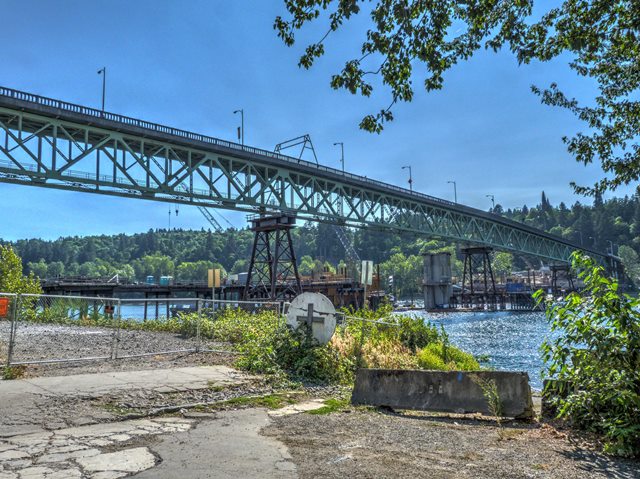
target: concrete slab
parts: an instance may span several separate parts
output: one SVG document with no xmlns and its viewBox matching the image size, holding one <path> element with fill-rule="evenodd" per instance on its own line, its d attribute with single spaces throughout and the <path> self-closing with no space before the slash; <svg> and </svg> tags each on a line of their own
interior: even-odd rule
<svg viewBox="0 0 640 479">
<path fill-rule="evenodd" d="M 172 479 L 179 477 L 218 479 L 224 478 L 263 479 L 293 479 L 298 477 L 295 466 L 285 445 L 274 438 L 262 436 L 259 431 L 270 421 L 266 411 L 261 409 L 247 409 L 220 413 L 217 419 L 201 421 L 196 428 L 183 433 L 159 437 L 160 441 L 150 446 L 151 450 L 163 460 L 160 464 L 134 476 L 140 479 Z"/>
<path fill-rule="evenodd" d="M 57 478 L 64 479 L 76 477 L 105 478 L 121 477 L 152 467 L 157 459 L 144 447 L 133 447 L 126 442 L 132 440 L 152 442 L 151 437 L 163 434 L 182 433 L 194 426 L 195 421 L 182 418 L 162 418 L 162 420 L 134 420 L 70 428 L 47 432 L 21 435 L 0 441 L 0 471 L 21 477 Z"/>
<path fill-rule="evenodd" d="M 98 472 L 113 471 L 131 473 L 142 471 L 154 466 L 156 461 L 155 456 L 145 447 L 140 447 L 109 453 L 105 453 L 90 457 L 85 457 L 77 459 L 78 464 L 83 468 L 85 472 Z"/>
<path fill-rule="evenodd" d="M 239 384 L 246 380 L 246 376 L 226 366 L 206 366 L 136 371 L 114 372 L 54 377 L 47 377 L 6 381 L 0 381 L 0 438 L 64 427 L 53 420 L 48 424 L 34 419 L 41 415 L 38 404 L 51 398 L 62 396 L 66 397 L 81 396 L 98 397 L 108 393 L 142 389 L 180 391 L 206 388 L 212 385 L 223 385 Z"/>
<path fill-rule="evenodd" d="M 357 405 L 386 406 L 391 408 L 458 413 L 480 413 L 488 415 L 493 414 L 482 388 L 483 383 L 495 385 L 500 398 L 500 415 L 526 419 L 533 417 L 533 407 L 528 375 L 524 372 L 490 371 L 476 371 L 472 372 L 377 369 L 359 369 L 356 374 L 356 379 L 352 396 L 352 404 Z"/>
<path fill-rule="evenodd" d="M 290 405 L 279 409 L 269 411 L 269 415 L 274 417 L 289 416 L 287 415 L 297 414 L 322 408 L 325 404 L 323 399 L 313 399 L 308 401 L 307 401 Z"/>
<path fill-rule="evenodd" d="M 203 367 L 192 367 L 135 371 L 114 372 L 54 377 L 45 377 L 22 380 L 7 381 L 2 384 L 1 395 L 11 395 L 29 393 L 45 393 L 59 395 L 82 395 L 102 393 L 115 390 L 138 389 L 148 387 L 169 387 L 173 389 L 207 387 L 209 382 L 219 383 L 238 382 L 230 374 L 234 370 L 224 366 L 207 366 Z"/>
</svg>

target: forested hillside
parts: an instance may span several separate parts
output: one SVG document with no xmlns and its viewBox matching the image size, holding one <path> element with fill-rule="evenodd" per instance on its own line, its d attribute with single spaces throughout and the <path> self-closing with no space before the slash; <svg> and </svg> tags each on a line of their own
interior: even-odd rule
<svg viewBox="0 0 640 479">
<path fill-rule="evenodd" d="M 220 266 L 230 273 L 246 271 L 253 237 L 249 230 L 228 229 L 222 233 L 176 229 L 172 230 L 154 230 L 132 235 L 69 237 L 48 241 L 37 239 L 20 240 L 12 243 L 27 268 L 41 278 L 65 275 L 98 276 L 109 276 L 117 273 L 131 279 L 143 280 L 147 275 L 171 275 L 181 280 L 205 280 L 208 267 Z M 562 203 L 554 207 L 544 193 L 538 206 L 504 210 L 497 204 L 493 212 L 604 251 L 613 248 L 623 259 L 631 276 L 635 281 L 639 277 L 638 256 L 640 249 L 640 202 L 637 197 L 612 199 L 604 202 L 598 196 L 592 205 L 577 203 L 570 207 Z M 385 275 L 393 275 L 405 295 L 417 290 L 421 273 L 421 253 L 443 249 L 455 252 L 455 246 L 413 235 L 401 235 L 369 230 L 352 230 L 351 234 L 360 257 L 380 263 Z M 344 257 L 344 250 L 331 225 L 308 223 L 293 230 L 294 244 L 303 274 L 309 274 L 314 267 L 335 267 Z M 494 262 L 498 274 L 507 273 L 511 267 L 520 268 L 526 266 L 522 259 L 501 253 Z M 454 271 L 460 268 L 460 262 L 455 261 Z"/>
</svg>

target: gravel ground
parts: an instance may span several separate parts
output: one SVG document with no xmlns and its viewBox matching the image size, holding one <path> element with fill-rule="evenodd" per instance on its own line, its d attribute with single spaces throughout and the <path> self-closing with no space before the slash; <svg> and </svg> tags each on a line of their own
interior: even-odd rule
<svg viewBox="0 0 640 479">
<path fill-rule="evenodd" d="M 121 330 L 118 345 L 118 360 L 99 360 L 28 365 L 24 371 L 25 377 L 63 375 L 128 370 L 137 370 L 161 367 L 178 367 L 190 365 L 233 364 L 234 355 L 225 353 L 184 353 L 160 354 L 166 351 L 193 349 L 196 345 L 195 339 L 182 337 L 180 334 L 161 332 Z M 19 323 L 14 349 L 13 362 L 99 357 L 110 357 L 114 331 L 108 328 L 29 323 Z M 4 363 L 6 359 L 10 326 L 9 321 L 0 321 L 0 362 Z M 230 350 L 230 345 L 209 340 L 203 340 L 202 348 L 226 351 Z M 150 356 L 127 358 L 121 357 L 144 353 L 157 353 Z"/>
<path fill-rule="evenodd" d="M 509 424 L 499 428 L 494 421 L 413 413 L 399 414 L 354 409 L 347 412 L 320 415 L 300 414 L 275 419 L 262 433 L 276 438 L 288 446 L 301 478 L 426 478 L 430 479 L 453 478 L 565 478 L 569 479 L 598 478 L 636 479 L 640 477 L 640 463 L 613 459 L 596 452 L 587 445 L 577 443 L 548 425 Z"/>
</svg>

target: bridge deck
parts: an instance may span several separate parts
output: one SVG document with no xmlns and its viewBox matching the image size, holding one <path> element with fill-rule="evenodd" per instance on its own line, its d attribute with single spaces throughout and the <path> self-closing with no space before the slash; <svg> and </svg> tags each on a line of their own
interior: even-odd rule
<svg viewBox="0 0 640 479">
<path fill-rule="evenodd" d="M 409 231 L 447 239 L 485 245 L 565 262 L 573 250 L 583 250 L 603 260 L 611 256 L 500 216 L 386 183 L 292 157 L 191 132 L 15 90 L 0 87 L 0 133 L 4 133 L 4 147 L 0 146 L 0 181 L 191 204 L 247 211 L 275 210 L 293 212 L 309 219 L 360 227 L 365 226 Z M 113 162 L 113 175 L 105 173 L 104 160 Z M 69 155 L 63 155 L 61 144 L 69 147 Z M 133 177 L 136 172 L 146 177 L 142 181 Z M 70 170 L 83 164 L 84 171 Z"/>
</svg>

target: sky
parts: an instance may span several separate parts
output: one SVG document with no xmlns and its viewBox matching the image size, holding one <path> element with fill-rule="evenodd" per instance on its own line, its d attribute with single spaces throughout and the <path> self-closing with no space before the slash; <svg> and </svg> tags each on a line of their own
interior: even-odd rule
<svg viewBox="0 0 640 479">
<path fill-rule="evenodd" d="M 96 70 L 107 68 L 106 110 L 234 141 L 240 117 L 232 112 L 241 108 L 245 111 L 245 144 L 271 150 L 280 142 L 304 134 L 310 134 L 320 163 L 340 168 L 340 149 L 334 142 L 344 142 L 345 170 L 406 187 L 408 175 L 401 167 L 411 164 L 415 191 L 453 200 L 453 186 L 446 181 L 456 180 L 459 202 L 485 210 L 491 206 L 490 194 L 505 208 L 536 205 L 543 189 L 553 204 L 592 201 L 575 195 L 568 183 L 591 184 L 603 174 L 598 167 L 578 164 L 566 150 L 561 137 L 583 130 L 583 125 L 568 111 L 542 105 L 529 88 L 533 84 L 544 87 L 554 82 L 573 96 L 588 98 L 594 96 L 593 86 L 577 76 L 567 67 L 568 58 L 521 66 L 509 52 L 478 52 L 472 60 L 457 65 L 445 75 L 444 90 L 428 93 L 421 88 L 424 75 L 419 64 L 415 69 L 415 93 L 413 102 L 394 106 L 394 119 L 379 136 L 358 129 L 362 117 L 389 104 L 389 92 L 380 87 L 367 99 L 329 88 L 331 74 L 338 72 L 345 61 L 357 55 L 369 21 L 363 14 L 327 40 L 327 53 L 310 71 L 296 67 L 305 45 L 321 37 L 320 25 L 302 31 L 294 48 L 287 48 L 272 29 L 275 16 L 286 14 L 283 0 L 197 0 L 78 1 L 3 0 L 0 6 L 3 19 L 0 41 L 5 47 L 0 68 L 0 85 L 97 108 L 101 105 L 102 78 Z M 4 216 L 0 237 L 7 240 L 140 232 L 169 226 L 168 204 L 0 183 Z M 171 216 L 171 227 L 198 229 L 209 226 L 195 207 L 180 206 L 179 216 Z M 238 212 L 220 211 L 233 225 L 244 226 L 246 217 Z M 632 193 L 630 189 L 619 189 L 617 195 Z"/>
</svg>

